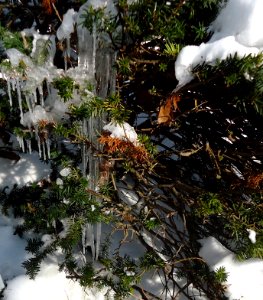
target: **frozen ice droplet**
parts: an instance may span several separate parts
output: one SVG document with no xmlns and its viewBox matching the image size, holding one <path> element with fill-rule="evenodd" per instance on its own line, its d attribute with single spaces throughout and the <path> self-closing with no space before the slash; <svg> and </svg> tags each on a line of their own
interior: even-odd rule
<svg viewBox="0 0 263 300">
<path fill-rule="evenodd" d="M 71 169 L 67 167 L 65 168 L 60 171 L 60 175 L 64 177 L 66 177 L 71 173 Z"/>
<path fill-rule="evenodd" d="M 249 232 L 249 238 L 252 243 L 256 243 L 256 232 L 254 230 L 248 229 L 247 230 L 248 234 Z"/>
<path fill-rule="evenodd" d="M 56 180 L 56 184 L 60 186 L 64 185 L 63 184 L 63 180 L 61 178 L 57 178 Z"/>
</svg>

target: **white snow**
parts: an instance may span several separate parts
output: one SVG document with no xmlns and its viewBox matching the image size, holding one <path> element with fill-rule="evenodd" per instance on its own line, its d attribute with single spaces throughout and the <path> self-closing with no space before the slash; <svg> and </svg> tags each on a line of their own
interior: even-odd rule
<svg viewBox="0 0 263 300">
<path fill-rule="evenodd" d="M 132 126 L 125 122 L 122 124 L 116 124 L 112 122 L 110 122 L 110 123 L 104 126 L 103 129 L 103 130 L 108 131 L 112 134 L 110 136 L 114 138 L 118 138 L 122 140 L 127 140 L 135 144 L 136 146 L 138 143 L 137 134 Z"/>
<path fill-rule="evenodd" d="M 45 299 L 54 300 L 104 300 L 104 294 L 96 290 L 92 291 L 91 289 L 84 291 L 79 284 L 72 280 L 67 279 L 65 272 L 58 272 L 58 267 L 55 262 L 49 262 L 42 264 L 41 270 L 35 280 L 30 280 L 27 275 L 22 275 L 18 276 L 12 280 L 7 282 L 8 284 L 4 294 L 5 296 L 4 300 L 47 300 Z"/>
<path fill-rule="evenodd" d="M 1 292 L 5 287 L 5 285 L 2 278 L 1 273 L 0 276 L 0 294 Z"/>
<path fill-rule="evenodd" d="M 252 243 L 256 243 L 256 232 L 255 231 L 251 229 L 247 229 L 247 231 L 249 235 L 250 236 L 248 236 L 250 240 Z"/>
<path fill-rule="evenodd" d="M 17 235 L 13 235 L 14 230 L 12 226 L 4 224 L 1 224 L 0 229 L 0 243 L 1 247 L 0 252 L 0 273 L 2 276 L 3 280 L 10 280 L 17 276 L 25 273 L 25 271 L 21 265 L 23 261 L 24 261 L 30 257 L 25 251 L 26 241 L 21 239 Z M 2 218 L 0 215 L 0 222 L 3 223 Z"/>
<path fill-rule="evenodd" d="M 200 240 L 202 247 L 199 253 L 200 256 L 207 262 L 210 267 L 214 271 L 220 267 L 225 267 L 226 272 L 228 276 L 226 284 L 227 289 L 226 296 L 228 296 L 230 300 L 240 299 L 241 300 L 262 300 L 263 290 L 263 260 L 257 259 L 249 259 L 242 262 L 238 262 L 235 257 L 234 253 L 224 247 L 218 240 L 213 237 L 208 237 L 208 238 Z"/>
<path fill-rule="evenodd" d="M 71 168 L 67 167 L 65 168 L 64 168 L 60 171 L 60 175 L 63 177 L 67 177 L 71 172 Z"/>
<path fill-rule="evenodd" d="M 8 186 L 11 189 L 16 183 L 20 188 L 28 183 L 32 183 L 42 179 L 43 178 L 48 178 L 50 171 L 50 164 L 44 163 L 40 161 L 36 152 L 31 153 L 33 154 L 25 153 L 19 153 L 20 159 L 19 161 L 15 162 L 11 160 L 0 158 L 0 163 L 1 167 L 0 172 L 0 187 Z"/>
<path fill-rule="evenodd" d="M 179 81 L 177 89 L 178 89 L 193 79 L 192 71 L 194 67 L 205 62 L 212 65 L 218 60 L 223 60 L 230 56 L 237 54 L 238 57 L 242 57 L 249 54 L 256 55 L 262 52 L 263 48 L 263 34 L 262 30 L 263 22 L 263 0 L 229 0 L 225 6 L 223 7 L 215 21 L 210 25 L 209 30 L 213 35 L 209 41 L 198 46 L 189 45 L 183 48 L 179 54 L 175 64 L 175 74 L 178 81 Z"/>
</svg>

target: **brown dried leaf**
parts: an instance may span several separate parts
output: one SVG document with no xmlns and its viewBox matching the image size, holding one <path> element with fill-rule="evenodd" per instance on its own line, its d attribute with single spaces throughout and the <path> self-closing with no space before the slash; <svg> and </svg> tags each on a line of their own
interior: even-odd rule
<svg viewBox="0 0 263 300">
<path fill-rule="evenodd" d="M 158 116 L 158 124 L 166 124 L 171 122 L 172 120 L 173 107 L 172 103 L 172 99 L 170 98 L 168 98 L 164 104 L 160 108 Z"/>
<path fill-rule="evenodd" d="M 52 14 L 53 9 L 52 2 L 53 4 L 57 1 L 55 0 L 43 0 L 42 3 L 42 5 L 47 14 Z"/>
<path fill-rule="evenodd" d="M 178 110 L 179 110 L 178 105 L 178 103 L 181 99 L 179 95 L 175 94 L 171 94 L 160 108 L 158 116 L 158 124 L 169 124 L 173 119 L 173 113 Z"/>
</svg>

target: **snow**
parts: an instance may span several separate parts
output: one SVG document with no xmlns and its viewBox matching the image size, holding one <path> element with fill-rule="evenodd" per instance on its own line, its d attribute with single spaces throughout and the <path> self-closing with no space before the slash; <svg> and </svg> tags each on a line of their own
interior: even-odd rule
<svg viewBox="0 0 263 300">
<path fill-rule="evenodd" d="M 32 183 L 38 181 L 43 178 L 48 178 L 50 171 L 50 164 L 44 163 L 40 161 L 36 152 L 31 153 L 33 154 L 25 153 L 19 153 L 20 159 L 19 161 L 15 162 L 11 160 L 0 158 L 0 163 L 1 167 L 0 172 L 0 187 L 4 187 L 8 186 L 11 189 L 15 184 L 21 187 L 29 183 Z"/>
<path fill-rule="evenodd" d="M 65 168 L 64 168 L 60 171 L 60 175 L 63 177 L 67 177 L 71 172 L 72 171 L 71 168 L 67 167 Z"/>
<path fill-rule="evenodd" d="M 3 225 L 1 224 L 0 231 L 0 243 L 1 247 L 0 254 L 0 273 L 2 276 L 3 280 L 9 280 L 17 276 L 25 273 L 25 271 L 21 265 L 23 261 L 29 258 L 28 254 L 25 251 L 26 241 L 21 239 L 17 235 L 13 235 L 14 230 L 12 226 L 4 224 Z M 2 221 L 0 216 L 0 221 Z"/>
<path fill-rule="evenodd" d="M 217 240 L 213 237 L 208 237 L 208 238 L 200 240 L 202 247 L 200 250 L 199 255 L 207 262 L 210 267 L 214 271 L 220 267 L 225 267 L 226 271 L 228 275 L 226 285 L 227 290 L 226 295 L 231 300 L 237 299 L 248 300 L 262 300 L 263 290 L 263 260 L 257 259 L 249 259 L 242 262 L 238 262 L 235 257 L 234 253 L 227 249 Z"/>
<path fill-rule="evenodd" d="M 199 64 L 206 63 L 212 65 L 218 60 L 223 60 L 230 56 L 236 55 L 241 58 L 249 54 L 256 55 L 262 52 L 263 48 L 263 35 L 262 31 L 263 21 L 263 2 L 260 0 L 230 0 L 222 8 L 219 14 L 213 23 L 209 26 L 209 31 L 214 33 L 209 41 L 198 46 L 189 45 L 183 48 L 179 54 L 175 64 L 175 74 L 178 81 L 178 85 L 177 90 L 192 80 L 193 76 L 192 72 L 193 68 Z"/>
<path fill-rule="evenodd" d="M 112 134 L 110 136 L 114 138 L 118 138 L 122 140 L 127 140 L 135 144 L 136 145 L 138 144 L 137 135 L 134 128 L 132 126 L 125 122 L 122 124 L 116 124 L 112 122 L 110 122 L 110 123 L 104 126 L 103 129 L 103 130 L 108 131 Z"/>
<path fill-rule="evenodd" d="M 79 284 L 73 281 L 66 278 L 66 273 L 58 271 L 58 267 L 54 261 L 54 263 L 50 263 L 44 263 L 39 274 L 38 275 L 35 280 L 31 280 L 25 275 L 21 275 L 8 282 L 8 285 L 4 295 L 6 300 L 36 300 L 34 299 L 43 300 L 47 299 L 52 300 L 96 300 L 103 300 L 104 296 L 102 292 L 89 290 L 84 291 Z"/>
<path fill-rule="evenodd" d="M 249 234 L 249 236 L 248 236 L 251 242 L 252 243 L 256 243 L 256 232 L 255 231 L 251 229 L 247 229 L 247 231 Z"/>
</svg>

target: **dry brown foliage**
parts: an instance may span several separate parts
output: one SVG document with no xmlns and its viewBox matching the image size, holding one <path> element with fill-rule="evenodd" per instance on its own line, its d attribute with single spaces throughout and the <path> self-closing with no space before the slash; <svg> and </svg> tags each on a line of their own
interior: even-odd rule
<svg viewBox="0 0 263 300">
<path fill-rule="evenodd" d="M 55 0 L 42 0 L 42 5 L 44 9 L 47 14 L 52 14 L 53 10 L 53 5 L 51 4 L 53 4 L 57 1 Z"/>
<path fill-rule="evenodd" d="M 247 185 L 249 188 L 256 189 L 260 188 L 260 187 L 263 183 L 263 173 L 259 173 L 261 174 L 254 175 L 250 175 L 247 180 Z"/>
<path fill-rule="evenodd" d="M 150 156 L 149 154 L 143 145 L 140 145 L 136 146 L 131 142 L 127 140 L 122 140 L 118 138 L 114 138 L 109 136 L 110 135 L 103 135 L 99 138 L 99 142 L 104 145 L 104 150 L 107 154 L 112 155 L 116 155 L 124 157 L 125 159 L 129 159 L 142 163 L 148 162 L 150 160 Z"/>
</svg>

